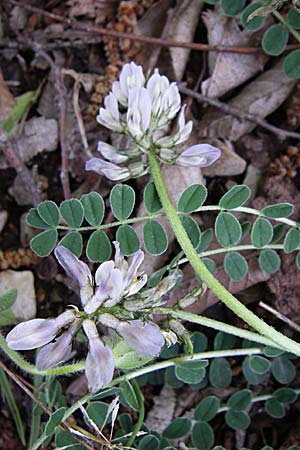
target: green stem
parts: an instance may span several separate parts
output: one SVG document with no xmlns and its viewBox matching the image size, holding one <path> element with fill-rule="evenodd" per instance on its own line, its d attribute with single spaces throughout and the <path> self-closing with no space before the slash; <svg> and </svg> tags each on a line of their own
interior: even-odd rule
<svg viewBox="0 0 300 450">
<path fill-rule="evenodd" d="M 300 345 L 296 342 L 277 331 L 272 327 L 268 325 L 247 308 L 222 285 L 209 271 L 199 257 L 196 251 L 192 245 L 186 232 L 184 229 L 171 200 L 162 176 L 159 163 L 155 154 L 155 150 L 151 148 L 148 155 L 150 168 L 155 186 L 174 233 L 182 249 L 189 260 L 196 273 L 218 298 L 229 308 L 249 325 L 261 334 L 280 346 L 284 349 L 300 356 Z"/>
<path fill-rule="evenodd" d="M 266 218 L 270 219 L 269 217 L 265 216 L 264 215 L 261 211 L 253 208 L 240 206 L 230 211 L 233 212 L 239 212 L 253 215 L 258 216 L 266 217 Z M 299 228 L 299 223 L 293 220 L 286 218 L 272 218 L 273 221 L 286 224 L 287 225 L 292 227 Z M 217 205 L 209 205 L 205 206 L 200 207 L 196 210 L 193 212 L 215 211 L 224 211 L 224 208 L 221 207 Z"/>
<path fill-rule="evenodd" d="M 108 387 L 112 387 L 117 385 L 121 382 L 126 380 L 129 381 L 145 374 L 164 369 L 186 361 L 206 359 L 211 359 L 221 357 L 225 358 L 228 357 L 233 357 L 255 355 L 263 353 L 261 348 L 243 348 L 241 349 L 225 350 L 196 353 L 192 356 L 187 354 L 178 357 L 163 361 L 161 361 L 151 365 L 142 367 L 131 372 L 118 377 L 113 380 Z M 67 420 L 76 410 L 89 401 L 92 400 L 95 394 L 88 393 L 68 408 L 65 414 L 63 421 Z"/>
<path fill-rule="evenodd" d="M 218 254 L 226 253 L 235 251 L 239 252 L 240 251 L 245 251 L 250 250 L 259 251 L 262 249 L 259 249 L 253 245 L 249 244 L 246 244 L 242 245 L 232 246 L 230 247 L 213 249 L 199 253 L 199 256 L 202 258 L 215 255 Z M 281 250 L 285 249 L 283 244 L 271 244 L 263 247 L 263 250 L 268 249 Z M 188 262 L 188 258 L 181 258 L 176 264 L 176 265 L 180 265 L 185 263 Z"/>
<path fill-rule="evenodd" d="M 151 214 L 134 218 L 130 218 L 125 220 L 112 222 L 110 223 L 97 226 L 76 227 L 72 227 L 64 225 L 58 225 L 56 230 L 69 231 L 77 231 L 82 232 L 87 231 L 104 230 L 115 227 L 125 224 L 130 224 L 157 218 L 166 216 L 165 212 L 158 212 L 160 213 Z M 239 212 L 257 216 L 261 216 L 265 217 L 263 213 L 257 209 L 246 207 L 240 206 L 231 211 L 234 212 Z M 214 211 L 221 211 L 225 209 L 217 205 L 206 205 L 198 208 L 193 213 L 199 212 Z M 298 229 L 299 227 L 299 223 L 293 220 L 286 218 L 272 218 L 273 221 L 285 224 Z M 186 215 L 186 213 L 181 212 L 177 211 L 179 215 Z"/>
<path fill-rule="evenodd" d="M 294 36 L 296 40 L 300 43 L 300 35 L 288 22 L 277 10 L 273 11 L 273 16 L 285 26 L 290 33 Z"/>
<path fill-rule="evenodd" d="M 275 348 L 282 349 L 282 346 L 267 338 L 266 337 L 256 333 L 236 327 L 219 321 L 202 316 L 184 311 L 167 308 L 159 307 L 153 310 L 154 313 L 159 314 L 165 314 L 172 317 L 194 323 L 223 332 L 229 334 L 261 344 L 265 346 L 270 346 Z"/>
<path fill-rule="evenodd" d="M 144 405 L 143 396 L 136 380 L 132 378 L 131 383 L 131 384 L 135 393 L 139 406 L 139 415 L 138 420 L 133 430 L 131 435 L 126 444 L 129 447 L 133 445 L 135 439 L 143 424 L 144 419 L 145 415 L 145 409 Z"/>
<path fill-rule="evenodd" d="M 257 402 L 266 401 L 270 399 L 273 398 L 273 394 L 264 394 L 266 395 L 261 395 L 253 397 L 252 396 L 251 403 L 252 404 Z M 229 408 L 226 403 L 225 405 L 223 405 L 219 408 L 217 413 L 220 413 L 228 411 L 231 408 Z M 300 394 L 300 390 L 298 387 L 297 389 L 291 388 L 298 394 Z"/>
<path fill-rule="evenodd" d="M 74 231 L 78 231 L 82 232 L 84 231 L 103 230 L 107 229 L 125 224 L 130 224 L 139 222 L 164 216 L 166 214 L 162 213 L 156 213 L 154 214 L 149 214 L 145 216 L 142 216 L 119 221 L 112 222 L 110 223 L 97 226 L 92 226 L 80 227 L 76 228 L 63 225 L 59 225 L 55 228 L 58 230 Z"/>
</svg>

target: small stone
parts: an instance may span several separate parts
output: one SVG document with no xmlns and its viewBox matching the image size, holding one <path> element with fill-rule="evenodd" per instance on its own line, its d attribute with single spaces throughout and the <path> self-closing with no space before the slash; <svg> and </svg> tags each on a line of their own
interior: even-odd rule
<svg viewBox="0 0 300 450">
<path fill-rule="evenodd" d="M 17 321 L 26 321 L 31 319 L 36 316 L 36 297 L 34 285 L 34 279 L 32 271 L 19 271 L 7 270 L 0 273 L 0 295 L 12 288 L 16 288 L 18 292 L 17 297 L 15 304 L 11 308 L 14 314 Z"/>
</svg>

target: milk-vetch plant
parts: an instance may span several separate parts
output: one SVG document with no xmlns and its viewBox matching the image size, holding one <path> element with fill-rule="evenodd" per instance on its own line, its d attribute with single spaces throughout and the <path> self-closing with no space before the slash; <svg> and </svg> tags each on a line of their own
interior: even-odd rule
<svg viewBox="0 0 300 450">
<path fill-rule="evenodd" d="M 300 249 L 299 224 L 288 217 L 293 213 L 293 206 L 288 203 L 267 206 L 261 211 L 244 206 L 252 193 L 246 185 L 236 185 L 222 197 L 218 205 L 204 205 L 208 193 L 202 184 L 192 184 L 182 193 L 177 206 L 172 203 L 161 172 L 161 164 L 203 167 L 213 164 L 221 155 L 221 150 L 203 142 L 182 150 L 182 145 L 187 141 L 192 130 L 192 122 L 186 122 L 177 85 L 156 71 L 147 79 L 141 67 L 132 62 L 124 66 L 99 112 L 98 122 L 113 131 L 127 136 L 127 148 L 119 149 L 105 142 L 99 142 L 98 149 L 102 158 L 92 158 L 86 162 L 86 169 L 100 174 L 113 181 L 122 181 L 149 173 L 153 178 L 144 190 L 144 201 L 147 214 L 143 217 L 131 217 L 135 202 L 135 190 L 127 184 L 115 184 L 109 195 L 111 209 L 116 221 L 102 225 L 105 209 L 103 198 L 96 192 L 85 194 L 81 198 L 63 201 L 59 207 L 52 201 L 46 201 L 29 211 L 27 223 L 44 231 L 32 239 L 31 248 L 42 257 L 53 251 L 58 261 L 66 272 L 78 285 L 82 309 L 72 306 L 55 318 L 33 320 L 19 324 L 8 333 L 6 340 L 0 335 L 0 343 L 4 351 L 22 368 L 31 373 L 47 375 L 67 374 L 85 369 L 90 393 L 68 409 L 61 411 L 59 424 L 106 386 L 120 386 L 125 403 L 141 411 L 139 419 L 127 440 L 123 437 L 123 442 L 130 446 L 135 442 L 143 421 L 142 397 L 138 385 L 128 381 L 156 370 L 166 370 L 167 379 L 194 384 L 202 384 L 210 358 L 216 358 L 209 368 L 210 382 L 217 387 L 222 387 L 217 379 L 217 373 L 228 374 L 229 385 L 231 380 L 231 369 L 226 357 L 244 355 L 250 358 L 244 373 L 265 374 L 271 367 L 269 360 L 259 356 L 266 345 L 274 353 L 273 373 L 282 381 L 290 380 L 292 372 L 290 359 L 279 354 L 285 352 L 300 356 L 300 345 L 264 322 L 232 295 L 214 276 L 213 255 L 225 253 L 224 268 L 229 277 L 236 282 L 242 280 L 248 272 L 248 264 L 242 253 L 248 250 L 256 250 L 260 267 L 264 272 L 275 273 L 280 267 L 279 249 L 289 254 Z M 152 254 L 161 254 L 167 249 L 168 241 L 164 228 L 156 219 L 162 216 L 167 217 L 182 250 L 171 261 L 148 279 L 141 269 L 144 257 L 139 238 L 131 224 L 144 220 L 143 238 L 145 250 Z M 207 287 L 229 308 L 249 325 L 255 332 L 186 312 L 184 308 L 197 301 Z M 255 347 L 237 348 L 217 345 L 214 351 L 206 351 L 206 346 L 197 348 L 196 342 L 185 327 L 183 321 L 193 322 L 255 343 Z M 199 282 L 199 287 L 185 296 L 173 307 L 167 307 L 168 293 L 177 286 L 182 277 L 180 266 L 191 263 Z M 89 342 L 86 361 L 66 365 L 73 356 L 72 345 L 81 329 Z M 202 232 L 192 213 L 217 212 L 214 230 L 209 229 Z M 186 354 L 146 365 L 164 350 L 172 352 L 176 345 L 185 344 Z M 80 259 L 83 247 L 82 233 L 90 233 L 86 248 L 86 255 L 90 261 L 100 263 L 93 278 L 88 265 Z M 40 348 L 34 367 L 15 351 Z M 193 444 L 197 446 L 197 435 L 209 426 L 205 421 L 205 425 L 195 424 L 192 434 Z M 116 228 L 113 260 L 111 242 L 104 231 L 110 228 Z M 230 426 L 235 423 L 235 408 L 224 406 Z M 240 223 L 240 213 L 256 216 L 253 225 L 248 222 Z M 54 433 L 44 433 L 32 448 L 37 448 Z M 114 379 L 114 367 L 134 371 L 125 373 Z M 209 248 L 214 233 L 221 248 Z M 170 133 L 170 124 L 178 114 L 175 133 Z M 155 314 L 164 314 L 159 323 L 155 322 Z M 296 265 L 300 265 L 300 253 L 296 252 Z M 175 434 L 168 430 L 165 439 Z M 58 236 L 64 235 L 57 246 Z M 243 416 L 244 424 L 248 424 L 248 419 Z M 128 262 L 125 255 L 133 258 Z"/>
</svg>

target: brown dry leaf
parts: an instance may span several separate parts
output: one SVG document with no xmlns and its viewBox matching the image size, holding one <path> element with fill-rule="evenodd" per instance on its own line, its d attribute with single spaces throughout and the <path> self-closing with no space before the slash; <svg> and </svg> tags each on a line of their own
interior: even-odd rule
<svg viewBox="0 0 300 450">
<path fill-rule="evenodd" d="M 259 76 L 242 90 L 240 94 L 228 102 L 228 106 L 238 108 L 246 113 L 257 114 L 260 118 L 264 118 L 276 110 L 285 100 L 291 92 L 297 81 L 287 77 L 283 71 L 283 60 L 281 59 L 274 67 Z M 241 137 L 255 128 L 257 124 L 242 119 L 238 119 L 229 114 L 219 111 L 210 108 L 203 117 L 200 124 L 201 128 L 199 136 L 210 136 L 215 138 L 228 139 L 231 141 L 236 141 Z"/>
<path fill-rule="evenodd" d="M 112 16 L 117 6 L 117 0 L 70 0 L 66 3 L 70 8 L 70 17 L 83 17 L 91 19 L 96 19 L 96 23 L 101 23 L 105 21 L 108 17 Z"/>
<path fill-rule="evenodd" d="M 7 87 L 7 86 L 3 78 L 3 76 L 1 70 L 0 71 L 0 120 L 4 120 L 7 119 L 11 110 L 15 105 L 16 104 L 15 100 L 13 96 Z"/>
<path fill-rule="evenodd" d="M 56 150 L 58 143 L 58 125 L 56 119 L 46 119 L 43 117 L 35 117 L 26 122 L 23 131 L 15 142 L 16 147 L 17 147 L 20 159 L 25 163 L 29 161 L 38 154 L 44 151 L 49 152 Z M 0 157 L 0 168 L 3 169 L 9 167 L 8 163 L 4 157 Z"/>
<path fill-rule="evenodd" d="M 173 14 L 170 20 L 169 29 L 171 32 L 167 38 L 182 42 L 192 42 L 193 40 L 195 31 L 198 23 L 201 10 L 203 6 L 203 2 L 198 0 L 178 0 Z M 182 79 L 190 53 L 190 49 L 178 48 L 173 47 L 169 49 L 172 69 L 173 69 L 173 73 L 172 77 L 179 81 Z"/>
<path fill-rule="evenodd" d="M 141 35 L 159 38 L 165 38 L 165 35 L 168 28 L 169 18 L 173 12 L 172 5 L 172 0 L 160 0 L 152 5 L 144 15 L 140 19 L 137 23 L 137 30 Z M 146 46 L 138 56 L 138 62 L 144 66 L 146 71 L 151 72 L 157 65 L 157 61 L 162 49 L 159 47 Z"/>
<path fill-rule="evenodd" d="M 201 169 L 194 167 L 187 168 L 178 166 L 164 165 L 162 171 L 163 177 L 173 202 L 176 206 L 182 192 L 189 186 L 194 183 L 206 184 L 205 183 L 201 173 Z M 160 218 L 162 219 L 157 219 L 164 227 L 167 233 L 169 241 L 168 251 L 159 256 L 151 255 L 146 252 L 143 266 L 143 270 L 149 275 L 158 269 L 163 265 L 172 249 L 172 244 L 175 238 L 171 228 L 166 218 Z M 144 223 L 140 222 L 135 227 L 136 232 L 142 241 Z M 146 212 L 142 203 L 137 213 L 137 217 L 146 215 Z"/>
<path fill-rule="evenodd" d="M 174 416 L 174 412 L 175 408 L 176 400 L 174 389 L 167 384 L 165 384 L 161 390 L 158 396 L 153 397 L 153 405 L 147 415 L 145 422 L 148 428 L 161 434 L 170 423 Z"/>
<path fill-rule="evenodd" d="M 201 88 L 203 94 L 212 97 L 217 97 L 221 96 L 230 90 L 242 84 L 263 69 L 264 64 L 268 61 L 269 57 L 265 54 L 255 55 L 246 55 L 234 53 L 219 53 L 209 52 L 209 70 L 211 76 L 202 83 Z M 208 41 L 210 45 L 239 46 L 249 46 L 253 41 L 254 33 L 240 29 L 236 18 L 230 18 L 221 13 L 221 7 L 219 10 L 213 11 L 213 10 L 203 13 L 202 17 L 208 32 Z M 259 31 L 260 36 L 263 31 Z"/>
<path fill-rule="evenodd" d="M 11 11 L 9 21 L 10 28 L 13 30 L 21 31 L 22 30 L 26 27 L 28 15 L 27 11 L 23 8 L 19 6 L 15 6 Z"/>
<path fill-rule="evenodd" d="M 157 37 L 162 37 L 165 39 L 186 42 L 192 42 L 199 19 L 199 17 L 203 4 L 203 0 L 177 0 L 174 10 L 170 8 L 172 3 L 168 0 L 161 0 L 158 4 L 154 4 L 145 15 L 138 23 L 138 28 L 142 35 L 149 35 Z M 189 56 L 191 50 L 182 48 L 171 48 L 158 50 L 154 48 L 145 60 L 146 64 L 150 61 L 156 60 L 156 64 L 165 75 L 179 81 L 182 79 Z"/>
</svg>

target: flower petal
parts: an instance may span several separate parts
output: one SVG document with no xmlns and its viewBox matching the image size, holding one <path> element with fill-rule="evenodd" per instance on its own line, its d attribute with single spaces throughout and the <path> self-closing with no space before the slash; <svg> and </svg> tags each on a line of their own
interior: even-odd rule
<svg viewBox="0 0 300 450">
<path fill-rule="evenodd" d="M 139 276 L 138 276 L 136 281 L 133 282 L 129 285 L 127 294 L 125 295 L 128 297 L 133 295 L 140 291 L 145 284 L 146 284 L 148 279 L 147 274 L 143 274 Z"/>
<path fill-rule="evenodd" d="M 112 163 L 103 160 L 99 158 L 94 157 L 87 161 L 86 162 L 85 169 L 88 171 L 93 171 L 108 178 L 109 179 L 114 181 L 123 180 L 130 177 L 130 173 L 128 169 L 124 167 L 124 168 Z"/>
<path fill-rule="evenodd" d="M 102 343 L 99 337 L 96 326 L 91 320 L 85 320 L 83 323 L 83 327 L 89 341 L 89 351 L 86 359 L 85 372 L 88 382 L 88 387 L 90 392 L 94 393 L 100 390 L 104 386 L 110 383 L 113 377 L 114 367 L 114 362 L 112 352 L 110 348 Z"/>
<path fill-rule="evenodd" d="M 100 307 L 104 300 L 110 297 L 112 290 L 112 284 L 111 277 L 114 270 L 114 261 L 106 261 L 100 265 L 96 272 L 95 276 L 95 280 L 98 287 L 95 294 L 86 305 L 84 309 L 89 314 L 93 313 Z"/>
<path fill-rule="evenodd" d="M 176 163 L 182 166 L 190 166 L 207 167 L 214 163 L 221 155 L 221 150 L 209 144 L 198 144 L 189 148 L 182 152 L 180 156 L 177 158 Z"/>
<path fill-rule="evenodd" d="M 91 273 L 89 267 L 85 263 L 81 261 L 68 249 L 63 246 L 57 246 L 54 252 L 57 259 L 59 263 L 70 277 L 77 282 L 80 288 L 84 288 L 89 282 L 91 285 L 92 278 Z"/>
<path fill-rule="evenodd" d="M 127 342 L 137 353 L 156 356 L 159 352 L 164 344 L 164 338 L 158 326 L 148 323 L 143 323 L 139 320 L 132 320 L 134 321 L 120 323 L 116 330 Z"/>
<path fill-rule="evenodd" d="M 96 271 L 95 276 L 95 281 L 97 286 L 106 286 L 110 278 L 112 270 L 114 269 L 114 261 L 109 260 L 111 261 L 106 261 L 101 264 L 100 265 Z"/>
<path fill-rule="evenodd" d="M 70 356 L 72 351 L 72 340 L 76 331 L 78 327 L 78 322 L 72 326 L 54 341 L 49 343 L 42 348 L 39 352 L 37 356 L 36 363 L 38 370 L 44 370 L 55 367 L 67 360 Z"/>
<path fill-rule="evenodd" d="M 113 163 L 117 164 L 125 162 L 128 160 L 128 156 L 123 155 L 115 148 L 113 146 L 99 140 L 98 144 L 97 149 L 102 155 L 105 158 Z"/>
<path fill-rule="evenodd" d="M 52 341 L 58 333 L 61 328 L 74 320 L 74 314 L 70 311 L 66 311 L 55 319 L 35 319 L 20 323 L 11 330 L 6 337 L 7 346 L 15 350 L 31 350 L 42 346 Z"/>
<path fill-rule="evenodd" d="M 138 139 L 142 137 L 148 129 L 150 125 L 151 115 L 151 110 L 152 106 L 151 99 L 149 93 L 146 88 L 140 87 L 135 87 L 129 91 L 128 105 L 127 118 L 127 125 L 132 136 Z"/>
<path fill-rule="evenodd" d="M 144 253 L 142 250 L 138 250 L 133 256 L 131 260 L 131 262 L 128 268 L 124 277 L 124 284 L 126 287 L 131 283 L 144 259 Z"/>
</svg>

